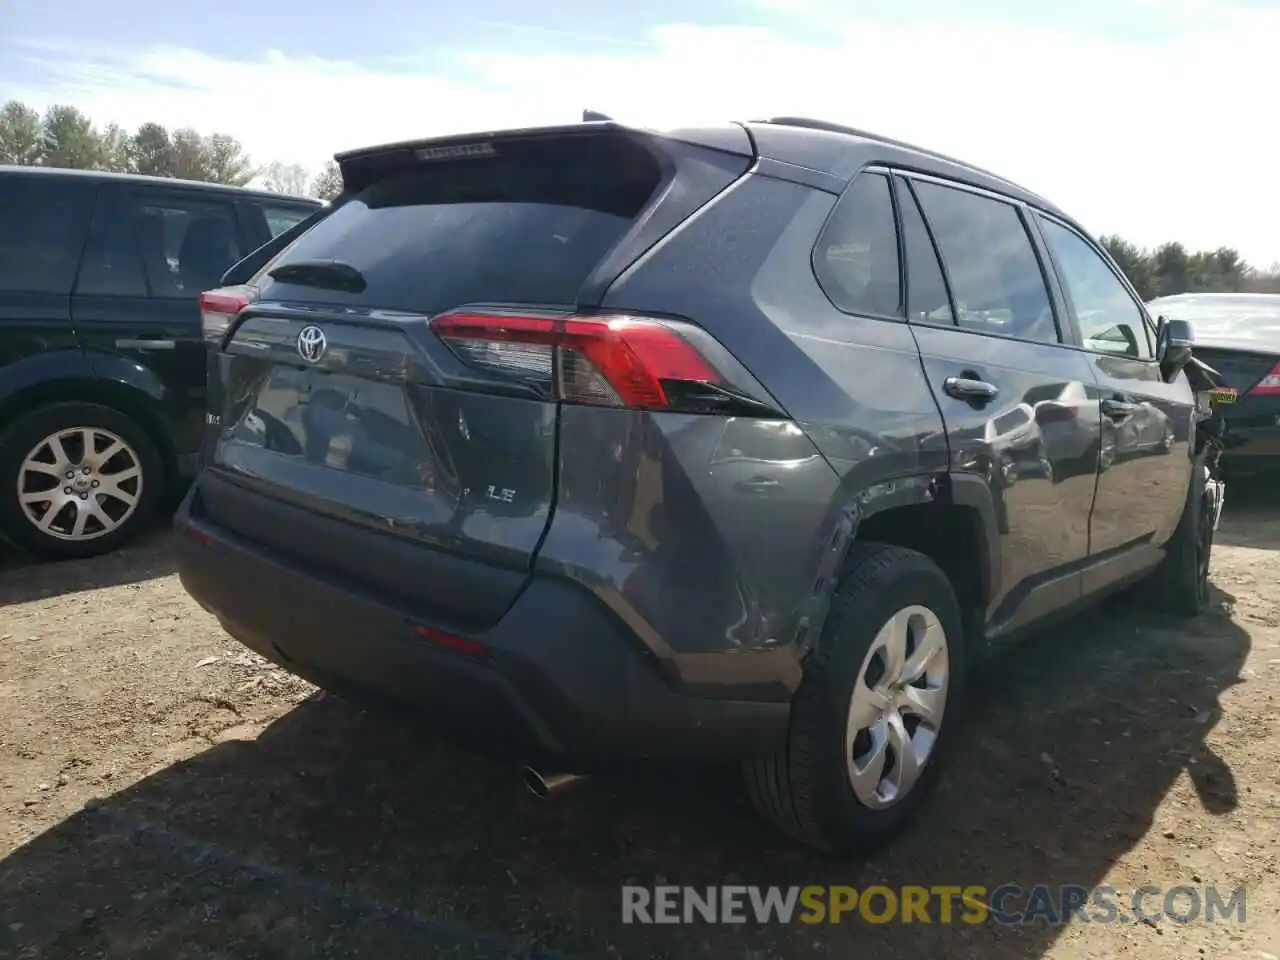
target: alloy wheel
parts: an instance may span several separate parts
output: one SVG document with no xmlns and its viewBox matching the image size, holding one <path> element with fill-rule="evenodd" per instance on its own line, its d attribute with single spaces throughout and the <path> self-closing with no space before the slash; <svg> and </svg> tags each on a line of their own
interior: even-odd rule
<svg viewBox="0 0 1280 960">
<path fill-rule="evenodd" d="M 860 668 L 850 700 L 845 740 L 845 753 L 849 782 L 857 798 L 866 807 L 882 810 L 900 801 L 913 788 L 933 752 L 943 721 L 949 682 L 949 652 L 946 633 L 936 614 L 925 606 L 913 605 L 896 612 L 879 630 Z"/>
<path fill-rule="evenodd" d="M 132 446 L 115 432 L 99 427 L 75 427 L 57 431 L 36 444 L 21 463 L 17 476 L 17 498 L 23 514 L 41 533 L 59 540 L 82 541 L 97 539 L 116 530 L 133 515 L 141 499 L 144 479 L 140 458 Z"/>
</svg>

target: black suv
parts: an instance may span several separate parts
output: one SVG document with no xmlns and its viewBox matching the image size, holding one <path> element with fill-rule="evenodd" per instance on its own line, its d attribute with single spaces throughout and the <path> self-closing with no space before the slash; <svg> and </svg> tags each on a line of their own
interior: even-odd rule
<svg viewBox="0 0 1280 960">
<path fill-rule="evenodd" d="M 1185 323 L 1155 324 L 1104 250 L 1061 210 L 1001 178 L 923 149 L 814 121 L 787 119 L 654 134 L 605 122 L 383 146 L 339 156 L 347 192 L 317 224 L 234 269 L 202 305 L 218 368 L 202 472 L 177 513 L 179 570 L 187 590 L 239 640 L 298 674 L 354 699 L 413 705 L 453 737 L 527 758 L 536 788 L 597 767 L 617 758 L 693 756 L 741 759 L 757 807 L 790 834 L 829 852 L 858 851 L 893 833 L 928 792 L 960 711 L 967 664 L 999 642 L 1141 580 L 1163 608 L 1193 616 L 1206 606 L 1208 555 L 1223 495 L 1187 371 L 1196 371 Z"/>
<path fill-rule="evenodd" d="M 84 557 L 109 551 L 130 537 L 175 482 L 194 473 L 205 411 L 206 352 L 201 334 L 197 295 L 218 284 L 227 267 L 321 209 L 320 202 L 203 183 L 82 171 L 0 166 L 0 532 L 22 547 L 52 558 Z"/>
</svg>

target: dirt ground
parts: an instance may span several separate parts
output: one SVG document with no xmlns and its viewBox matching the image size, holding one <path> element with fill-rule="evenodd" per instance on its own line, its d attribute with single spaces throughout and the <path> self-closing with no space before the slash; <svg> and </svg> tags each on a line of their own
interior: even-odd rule
<svg viewBox="0 0 1280 960">
<path fill-rule="evenodd" d="M 1276 958 L 1280 950 L 1280 495 L 1233 489 L 1212 568 L 1219 601 L 1212 613 L 1187 626 L 1112 605 L 981 666 L 954 761 L 916 827 L 871 861 L 835 865 L 773 836 L 740 800 L 731 772 L 664 768 L 588 780 L 544 804 L 527 796 L 511 766 L 453 753 L 417 730 L 366 715 L 258 661 L 229 640 L 184 594 L 171 568 L 166 531 L 116 556 L 64 565 L 0 565 L 0 957 L 75 957 L 657 957 L 1082 958 Z M 1245 924 L 871 925 L 623 926 L 619 885 L 644 884 L 1047 884 L 1112 885 L 1123 894 L 1146 884 L 1246 887 Z"/>
</svg>

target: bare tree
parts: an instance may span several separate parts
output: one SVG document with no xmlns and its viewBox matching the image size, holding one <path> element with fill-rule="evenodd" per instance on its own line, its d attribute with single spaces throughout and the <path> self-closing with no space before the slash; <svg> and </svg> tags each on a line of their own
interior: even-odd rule
<svg viewBox="0 0 1280 960">
<path fill-rule="evenodd" d="M 296 164 L 283 164 L 279 162 L 272 162 L 264 168 L 261 175 L 266 189 L 275 192 L 295 196 L 306 196 L 309 177 L 306 168 Z"/>
<path fill-rule="evenodd" d="M 311 195 L 323 200 L 332 201 L 340 194 L 343 188 L 343 181 L 341 171 L 336 162 L 329 160 L 325 165 L 320 174 L 316 177 L 311 186 Z"/>
</svg>

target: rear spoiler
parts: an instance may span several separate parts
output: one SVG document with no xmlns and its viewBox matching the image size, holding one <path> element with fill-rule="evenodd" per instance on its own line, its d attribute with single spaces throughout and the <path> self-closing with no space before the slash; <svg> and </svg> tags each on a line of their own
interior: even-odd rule
<svg viewBox="0 0 1280 960">
<path fill-rule="evenodd" d="M 440 137 L 403 141 L 346 151 L 334 156 L 343 176 L 344 192 L 356 192 L 393 172 L 430 163 L 477 161 L 496 157 L 509 150 L 536 150 L 558 140 L 618 137 L 643 141 L 677 141 L 751 159 L 756 155 L 750 137 L 741 124 L 725 124 L 719 127 L 658 131 L 621 124 L 593 111 L 583 111 L 583 121 L 579 123 L 454 134 Z"/>
</svg>

